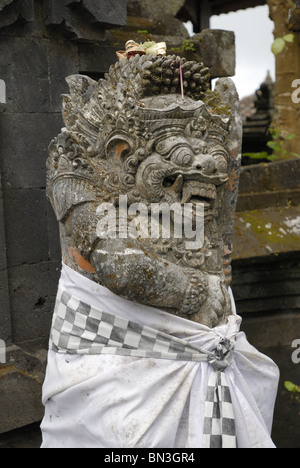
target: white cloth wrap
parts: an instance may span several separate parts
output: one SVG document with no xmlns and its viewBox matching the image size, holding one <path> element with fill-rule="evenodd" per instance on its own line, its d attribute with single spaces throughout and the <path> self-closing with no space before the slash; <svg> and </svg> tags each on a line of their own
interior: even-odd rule
<svg viewBox="0 0 300 468">
<path fill-rule="evenodd" d="M 43 437 L 42 448 L 204 448 L 203 427 L 208 384 L 212 368 L 208 362 L 193 362 L 103 354 L 95 355 L 65 354 L 49 350 L 46 376 L 43 387 L 43 403 L 45 407 L 45 415 L 41 426 Z M 203 325 L 175 316 L 154 308 L 129 302 L 63 265 L 59 287 L 79 300 L 103 311 L 157 330 L 209 351 L 215 350 L 221 338 L 236 339 L 236 344 L 233 353 L 233 362 L 225 371 L 234 409 L 238 448 L 275 448 L 270 436 L 279 377 L 279 370 L 272 360 L 260 353 L 248 343 L 244 333 L 240 331 L 241 318 L 235 314 L 230 316 L 227 324 L 211 329 Z"/>
</svg>

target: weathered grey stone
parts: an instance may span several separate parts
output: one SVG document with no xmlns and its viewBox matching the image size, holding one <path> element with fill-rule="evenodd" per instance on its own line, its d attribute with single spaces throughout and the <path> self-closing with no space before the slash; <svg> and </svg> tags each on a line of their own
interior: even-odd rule
<svg viewBox="0 0 300 468">
<path fill-rule="evenodd" d="M 39 113 L 48 111 L 50 96 L 50 90 L 48 74 L 48 40 L 26 37 L 1 37 L 1 78 L 6 81 L 7 102 L 5 112 L 22 112 L 27 113 L 34 112 Z"/>
<path fill-rule="evenodd" d="M 272 309 L 277 312 L 277 316 L 275 320 L 274 315 L 261 314 L 261 316 L 254 319 L 248 318 L 245 327 L 248 339 L 257 346 L 257 349 L 262 349 L 280 347 L 290 348 L 289 359 L 291 359 L 292 350 L 291 345 L 298 335 L 300 331 L 300 318 L 298 314 L 287 309 L 280 314 L 278 312 L 276 308 Z M 259 335 L 257 333 L 257 328 L 261 329 Z"/>
<path fill-rule="evenodd" d="M 2 28 L 14 24 L 20 17 L 26 21 L 34 21 L 34 0 L 2 0 L 0 7 L 0 28 Z"/>
<path fill-rule="evenodd" d="M 6 233 L 7 259 L 9 267 L 25 264 L 31 264 L 48 260 L 48 244 L 47 221 L 47 202 L 44 189 L 21 189 L 17 190 L 9 190 L 5 192 L 5 219 Z"/>
<path fill-rule="evenodd" d="M 169 0 L 166 2 L 162 2 L 159 0 L 142 0 L 138 1 L 132 0 L 128 0 L 128 4 L 129 14 L 137 13 L 139 17 L 140 16 L 153 18 L 155 19 L 159 19 L 164 16 L 167 15 L 175 17 L 183 6 L 186 0 Z"/>
<path fill-rule="evenodd" d="M 195 46 L 200 58 L 206 65 L 209 69 L 212 77 L 234 76 L 235 74 L 236 59 L 235 46 L 235 34 L 231 31 L 207 29 L 191 37 L 191 41 Z"/>
<path fill-rule="evenodd" d="M 6 254 L 5 237 L 4 216 L 3 207 L 3 199 L 2 184 L 1 169 L 0 172 L 0 271 L 6 270 L 7 266 Z"/>
<path fill-rule="evenodd" d="M 292 363 L 292 353 L 295 349 L 291 347 L 292 342 L 299 336 L 300 329 L 299 312 L 298 314 L 285 310 L 280 314 L 276 313 L 267 315 L 262 313 L 252 318 L 248 318 L 247 315 L 243 315 L 242 329 L 253 346 L 264 354 L 269 356 L 278 366 L 280 370 L 280 376 L 279 389 L 274 413 L 272 439 L 277 448 L 299 448 L 299 441 L 297 437 L 299 422 L 299 402 L 291 397 L 291 394 L 285 389 L 284 382 L 289 381 L 294 383 L 298 382 L 299 376 L 299 364 Z"/>
<path fill-rule="evenodd" d="M 107 27 L 126 25 L 126 0 L 101 0 L 101 2 L 96 2 L 92 0 L 67 0 L 63 1 L 57 0 L 47 0 L 45 8 L 47 15 L 47 24 L 60 24 L 65 20 L 69 20 L 72 12 L 79 11 L 90 14 L 86 18 L 91 22 L 98 23 Z M 75 5 L 76 9 L 73 8 Z"/>
<path fill-rule="evenodd" d="M 49 28 L 54 26 L 62 31 L 63 34 L 73 40 L 96 41 L 105 39 L 105 29 L 97 27 L 93 24 L 86 23 L 85 19 L 80 12 L 71 12 L 65 7 L 61 5 L 58 15 L 49 14 L 49 12 L 46 13 L 45 23 L 49 26 Z"/>
<path fill-rule="evenodd" d="M 47 347 L 48 340 L 55 300 L 58 278 L 59 280 L 61 262 L 45 262 L 36 264 L 19 266 L 9 269 L 9 285 L 11 297 L 11 313 L 14 330 L 14 344 L 39 338 L 44 340 L 44 346 Z"/>
<path fill-rule="evenodd" d="M 12 333 L 11 330 L 10 309 L 9 304 L 10 306 L 8 287 L 7 264 L 6 252 L 5 229 L 4 221 L 3 202 L 3 197 L 1 179 L 1 170 L 0 173 L 0 339 L 4 340 L 7 343 L 11 342 Z"/>
<path fill-rule="evenodd" d="M 3 449 L 40 449 L 42 442 L 42 436 L 40 426 L 40 420 L 39 422 L 28 425 L 8 432 L 0 436 L 0 448 Z"/>
<path fill-rule="evenodd" d="M 236 217 L 234 241 L 235 247 L 233 257 L 235 259 L 241 259 L 262 258 L 271 255 L 286 254 L 290 252 L 298 252 L 300 240 L 300 207 L 286 206 L 284 207 L 269 208 L 249 211 L 238 212 Z"/>
<path fill-rule="evenodd" d="M 6 6 L 13 2 L 13 0 L 0 0 L 0 11 Z"/>
<path fill-rule="evenodd" d="M 8 287 L 8 282 L 7 271 L 0 271 L 0 340 L 4 340 L 7 344 L 12 342 L 11 318 L 10 317 L 10 309 L 9 304 L 10 306 Z"/>
<path fill-rule="evenodd" d="M 41 386 L 37 384 L 34 378 L 28 377 L 17 371 L 13 371 L 1 376 L 0 377 L 1 404 L 0 402 L 1 412 L 0 433 L 7 432 L 18 427 L 26 426 L 26 425 L 39 420 L 43 417 L 43 408 L 41 402 Z"/>
<path fill-rule="evenodd" d="M 4 109 L 5 113 L 28 113 L 59 112 L 61 107 L 60 98 L 60 94 L 67 91 L 64 77 L 70 73 L 77 72 L 78 56 L 77 45 L 63 41 L 55 41 L 47 39 L 27 37 L 1 37 L 1 48 L 2 52 L 0 60 L 1 66 L 1 77 L 6 83 L 6 105 Z"/>
<path fill-rule="evenodd" d="M 82 44 L 78 44 L 79 60 L 79 68 L 80 72 L 84 74 L 88 74 L 91 72 L 101 74 L 104 78 L 104 74 L 108 71 L 110 66 L 115 62 L 116 53 L 119 48 L 118 46 L 110 46 L 99 44 L 97 46 L 88 44 L 80 43 Z"/>
<path fill-rule="evenodd" d="M 49 77 L 50 96 L 49 109 L 50 112 L 54 112 L 61 113 L 61 95 L 67 92 L 67 85 L 64 78 L 70 74 L 79 72 L 79 66 L 78 45 L 70 41 L 54 41 L 50 40 L 48 47 L 48 55 Z M 52 120 L 50 115 L 48 120 Z M 44 146 L 40 147 L 44 149 Z"/>
<path fill-rule="evenodd" d="M 300 292 L 299 288 L 300 276 L 300 256 L 299 252 L 294 252 L 244 260 L 234 260 L 232 264 L 233 272 L 232 289 L 236 300 L 237 312 L 243 319 L 241 328 L 246 334 L 248 340 L 254 347 L 274 360 L 279 367 L 281 375 L 277 400 L 274 416 L 272 439 L 278 448 L 290 448 L 299 447 L 299 441 L 297 437 L 299 420 L 299 403 L 291 399 L 291 396 L 284 386 L 286 380 L 296 383 L 299 377 L 299 365 L 292 362 L 292 354 L 295 350 L 292 346 L 293 341 L 300 338 L 300 318 L 299 311 Z"/>
<path fill-rule="evenodd" d="M 126 5 L 127 1 L 123 0 L 103 0 L 99 2 L 92 0 L 66 0 L 64 5 L 71 5 L 77 3 L 82 10 L 88 12 L 91 16 L 89 17 L 91 22 L 96 22 L 106 26 L 106 27 L 115 26 L 126 25 L 126 12 L 127 14 Z"/>
<path fill-rule="evenodd" d="M 138 16 L 128 16 L 126 26 L 119 29 L 110 30 L 107 35 L 108 40 L 111 46 L 113 46 L 117 43 L 119 43 L 119 48 L 124 48 L 124 44 L 130 39 L 135 41 L 138 43 L 144 43 L 145 41 L 166 42 L 168 49 L 170 53 L 172 48 L 180 49 L 183 41 L 190 38 L 188 31 L 182 22 L 174 17 L 169 15 L 165 15 L 158 19 L 153 19 L 149 16 L 144 17 Z"/>
<path fill-rule="evenodd" d="M 4 190 L 35 188 L 42 188 L 46 185 L 45 162 L 47 155 L 48 145 L 49 139 L 53 133 L 59 131 L 63 124 L 61 114 L 37 114 L 33 113 L 27 114 L 14 113 L 12 114 L 5 114 L 5 118 L 2 119 L 2 130 L 0 144 L 3 184 Z"/>
<path fill-rule="evenodd" d="M 251 261 L 241 259 L 233 261 L 233 281 L 232 286 L 236 302 L 238 314 L 243 316 L 243 319 L 252 324 L 251 335 L 248 339 L 252 340 L 257 322 L 261 318 L 270 323 L 270 335 L 272 329 L 277 330 L 273 340 L 271 338 L 266 341 L 265 332 L 256 327 L 256 333 L 254 345 L 262 346 L 263 342 L 265 347 L 274 346 L 285 346 L 293 341 L 298 333 L 300 337 L 300 323 L 297 317 L 300 306 L 300 292 L 299 288 L 300 276 L 300 261 L 299 252 L 295 252 L 288 254 L 277 254 L 273 256 L 258 258 L 251 258 Z M 277 326 L 277 321 L 282 324 L 281 333 L 278 333 L 280 326 Z M 287 326 L 292 324 L 294 319 L 294 326 Z"/>
<path fill-rule="evenodd" d="M 296 159 L 294 160 L 281 161 L 265 164 L 258 164 L 242 168 L 240 180 L 239 198 L 238 200 L 237 211 L 252 211 L 256 209 L 262 209 L 274 206 L 279 206 L 286 207 L 290 205 L 296 206 L 300 204 L 300 160 Z"/>
<path fill-rule="evenodd" d="M 241 120 L 237 93 L 231 80 L 219 80 L 214 94 L 208 89 L 209 75 L 202 63 L 191 62 L 175 56 L 144 55 L 129 60 L 123 59 L 111 68 L 106 78 L 98 83 L 86 77 L 78 75 L 69 77 L 70 94 L 64 97 L 63 112 L 66 129 L 50 145 L 47 180 L 47 192 L 59 222 L 64 262 L 77 271 L 106 286 L 118 295 L 137 302 L 159 307 L 172 313 L 213 326 L 224 322 L 231 311 L 231 303 L 226 286 L 230 280 L 229 258 L 232 246 L 234 213 L 236 202 L 241 154 Z M 186 246 L 187 236 L 178 240 L 172 233 L 167 242 L 160 232 L 159 239 L 124 237 L 103 239 L 98 229 L 97 206 L 104 201 L 120 207 L 120 195 L 126 195 L 128 206 L 136 202 L 144 203 L 149 208 L 152 203 L 182 206 L 188 203 L 204 203 L 205 240 L 190 252 Z M 180 73 L 182 69 L 184 96 L 180 96 Z M 194 211 L 191 216 L 196 220 Z"/>
<path fill-rule="evenodd" d="M 67 0 L 63 2 L 59 0 L 47 0 L 44 4 L 45 23 L 49 26 L 57 26 L 73 39 L 93 41 L 102 40 L 105 38 L 105 29 L 118 26 L 122 26 L 126 24 L 126 0 L 103 0 L 99 2 L 88 0 Z"/>
<path fill-rule="evenodd" d="M 242 168 L 241 175 L 240 194 L 246 194 L 250 195 L 253 193 L 264 191 L 268 191 L 272 192 L 292 189 L 296 189 L 300 187 L 300 159 L 295 159 L 293 160 L 286 160 L 275 162 L 268 164 L 258 164 L 251 166 Z"/>
<path fill-rule="evenodd" d="M 0 391 L 1 395 L 0 404 L 1 419 L 0 424 L 0 448 L 21 448 L 22 446 L 30 448 L 39 448 L 35 444 L 38 436 L 31 433 L 31 440 L 25 444 L 27 437 L 22 440 L 21 431 L 19 433 L 15 432 L 16 428 L 22 428 L 35 423 L 39 423 L 43 416 L 44 409 L 41 401 L 42 389 L 42 385 L 44 380 L 46 363 L 46 350 L 43 350 L 31 343 L 27 350 L 22 349 L 14 345 L 6 347 L 6 363 L 2 364 L 0 370 Z M 32 431 L 24 429 L 24 433 L 30 433 Z M 38 437 L 41 438 L 41 432 Z M 5 436 L 1 435 L 6 432 Z"/>
<path fill-rule="evenodd" d="M 42 38 L 45 37 L 45 28 L 40 19 L 40 7 L 37 1 L 34 6 L 34 0 L 28 5 L 27 1 L 18 0 L 20 6 L 16 10 L 17 0 L 13 0 L 13 3 L 0 12 L 0 24 L 5 27 L 0 27 L 0 37 L 8 36 L 9 37 L 38 37 Z M 23 8 L 23 13 L 19 8 Z"/>
<path fill-rule="evenodd" d="M 49 253 L 49 261 L 61 261 L 61 250 L 59 232 L 59 227 L 54 213 L 50 203 L 48 201 L 47 210 L 48 231 Z"/>
<path fill-rule="evenodd" d="M 281 373 L 278 396 L 275 408 L 273 428 L 273 433 L 272 435 L 274 442 L 278 448 L 300 448 L 298 436 L 299 418 L 299 401 L 292 397 L 291 393 L 286 390 L 284 383 L 286 381 L 290 381 L 294 383 L 298 382 L 299 378 L 299 364 L 292 363 L 291 354 L 296 349 L 291 349 L 291 342 L 288 346 L 283 346 L 264 348 L 266 347 L 261 348 L 263 352 L 267 353 L 279 366 Z M 282 320 L 281 325 L 284 331 L 286 327 L 286 323 Z M 289 316 L 286 321 L 290 321 Z M 252 329 L 254 332 L 254 327 Z"/>
</svg>

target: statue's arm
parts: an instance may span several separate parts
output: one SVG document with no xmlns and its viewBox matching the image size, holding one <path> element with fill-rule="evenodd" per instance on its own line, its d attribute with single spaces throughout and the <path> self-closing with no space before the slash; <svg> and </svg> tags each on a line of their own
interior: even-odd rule
<svg viewBox="0 0 300 468">
<path fill-rule="evenodd" d="M 162 261 L 152 255 L 147 254 L 141 249 L 137 240 L 131 239 L 109 239 L 105 240 L 100 240 L 97 246 L 91 254 L 91 262 L 96 270 L 100 281 L 113 292 L 130 300 L 154 306 L 179 308 L 185 291 L 188 286 L 188 280 L 186 276 L 180 280 L 179 273 L 174 265 Z"/>
<path fill-rule="evenodd" d="M 227 316 L 231 314 L 231 304 L 226 285 L 219 276 L 193 270 L 184 270 L 173 263 L 161 259 L 155 255 L 144 251 L 136 239 L 108 239 L 101 240 L 93 251 L 90 259 L 97 273 L 99 280 L 114 293 L 131 301 L 164 309 L 184 317 L 190 318 L 210 327 L 217 325 L 222 316 Z"/>
<path fill-rule="evenodd" d="M 218 276 L 195 270 L 185 269 L 154 254 L 146 251 L 137 239 L 130 238 L 124 239 L 100 239 L 97 234 L 97 224 L 99 220 L 96 215 L 97 206 L 95 202 L 88 202 L 73 207 L 63 222 L 63 230 L 62 241 L 67 250 L 78 253 L 77 257 L 83 264 L 90 265 L 90 271 L 93 270 L 95 280 L 117 295 L 134 302 L 160 308 L 179 315 L 199 322 L 210 327 L 220 324 L 221 317 L 226 317 L 231 314 L 231 305 L 226 285 L 223 279 Z"/>
<path fill-rule="evenodd" d="M 94 203 L 87 203 L 74 207 L 64 224 L 66 241 L 69 245 L 73 245 L 84 259 L 91 264 L 95 271 L 97 281 L 118 295 L 132 301 L 156 307 L 172 309 L 181 315 L 196 315 L 207 297 L 207 275 L 201 272 L 187 270 L 183 272 L 182 268 L 170 262 L 165 261 L 156 255 L 145 250 L 137 239 L 130 238 L 124 239 L 100 239 L 97 235 L 97 227 L 98 219 L 96 215 L 96 208 Z"/>
</svg>

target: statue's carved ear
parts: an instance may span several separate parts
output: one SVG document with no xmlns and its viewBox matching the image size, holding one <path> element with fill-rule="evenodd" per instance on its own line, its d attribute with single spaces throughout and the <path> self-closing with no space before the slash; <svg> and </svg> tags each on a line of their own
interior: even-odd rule
<svg viewBox="0 0 300 468">
<path fill-rule="evenodd" d="M 222 217 L 221 223 L 223 230 L 222 234 L 226 252 L 232 251 L 235 213 L 238 194 L 239 183 L 241 163 L 242 141 L 242 136 L 243 128 L 239 97 L 234 83 L 231 79 L 223 78 L 217 81 L 215 89 L 221 97 L 223 102 L 228 105 L 230 116 L 230 125 L 229 132 L 226 144 L 229 155 L 229 180 L 225 190 L 222 202 L 221 218 Z"/>
<path fill-rule="evenodd" d="M 117 133 L 110 138 L 106 145 L 106 156 L 108 159 L 112 158 L 116 158 L 121 160 L 122 162 L 130 155 L 135 151 L 135 146 L 134 141 L 129 135 Z"/>
<path fill-rule="evenodd" d="M 56 215 L 57 220 L 63 223 L 74 207 L 86 203 L 95 201 L 96 197 L 96 190 L 89 181 L 82 178 L 78 178 L 71 176 L 63 176 L 59 178 L 51 184 L 51 191 L 49 186 L 47 194 Z"/>
<path fill-rule="evenodd" d="M 94 184 L 95 179 L 92 166 L 87 158 L 85 158 L 81 147 L 73 140 L 68 131 L 65 130 L 52 141 L 49 147 L 49 152 L 47 160 L 47 196 L 51 203 L 58 221 L 64 221 L 74 207 L 81 204 L 94 201 L 96 196 L 96 190 Z"/>
</svg>

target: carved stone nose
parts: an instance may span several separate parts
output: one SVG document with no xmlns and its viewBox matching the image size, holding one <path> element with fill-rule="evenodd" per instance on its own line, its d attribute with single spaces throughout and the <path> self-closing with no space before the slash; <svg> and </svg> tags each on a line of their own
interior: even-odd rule
<svg viewBox="0 0 300 468">
<path fill-rule="evenodd" d="M 216 172 L 216 165 L 213 156 L 209 155 L 197 155 L 194 160 L 194 167 L 198 170 L 205 174 L 211 174 Z"/>
</svg>

